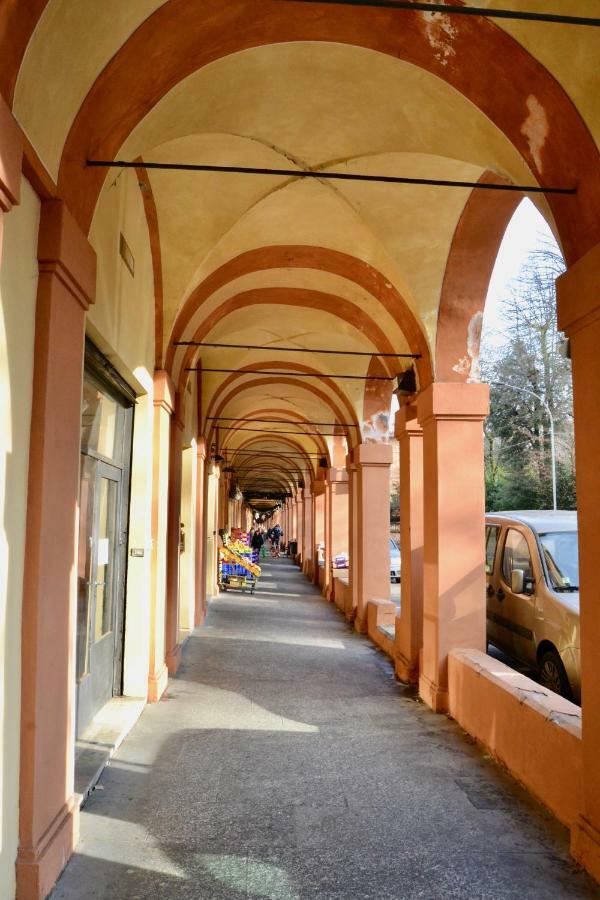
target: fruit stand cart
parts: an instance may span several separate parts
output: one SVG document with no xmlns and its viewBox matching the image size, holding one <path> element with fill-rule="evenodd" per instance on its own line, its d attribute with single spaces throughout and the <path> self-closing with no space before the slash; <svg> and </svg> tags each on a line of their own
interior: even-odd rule
<svg viewBox="0 0 600 900">
<path fill-rule="evenodd" d="M 257 580 L 261 573 L 261 569 L 258 563 L 258 551 L 254 551 L 248 546 L 240 541 L 236 541 L 219 548 L 218 559 L 218 587 L 223 591 L 233 588 L 241 589 L 244 593 L 248 588 L 253 595 Z"/>
</svg>

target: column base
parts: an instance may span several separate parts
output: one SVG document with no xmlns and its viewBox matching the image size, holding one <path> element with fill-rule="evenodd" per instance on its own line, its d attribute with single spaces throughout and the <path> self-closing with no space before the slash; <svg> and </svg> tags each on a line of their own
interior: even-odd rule
<svg viewBox="0 0 600 900">
<path fill-rule="evenodd" d="M 571 827 L 571 853 L 575 860 L 589 872 L 596 880 L 600 882 L 600 831 L 596 828 L 584 817 L 580 816 Z"/>
<path fill-rule="evenodd" d="M 354 628 L 357 633 L 362 634 L 368 634 L 368 622 L 366 613 L 366 609 L 364 615 L 361 617 L 356 610 L 354 621 Z"/>
<path fill-rule="evenodd" d="M 182 652 L 182 648 L 180 644 L 178 644 L 172 649 L 166 652 L 166 664 L 169 675 L 176 675 L 181 662 Z"/>
<path fill-rule="evenodd" d="M 449 706 L 448 688 L 443 688 L 429 680 L 423 673 L 419 678 L 419 694 L 421 698 L 434 712 L 443 713 L 448 712 Z"/>
<path fill-rule="evenodd" d="M 161 670 L 157 673 L 150 674 L 148 681 L 148 702 L 153 703 L 158 702 L 166 689 L 168 682 L 168 671 L 166 665 L 163 664 Z"/>
<path fill-rule="evenodd" d="M 419 667 L 418 662 L 413 662 L 397 650 L 395 660 L 395 674 L 398 680 L 407 684 L 417 684 L 419 681 Z"/>
<path fill-rule="evenodd" d="M 354 623 L 356 616 L 356 607 L 354 607 L 351 602 L 347 603 L 345 607 L 344 612 L 346 620 L 350 623 Z"/>
<path fill-rule="evenodd" d="M 52 823 L 36 847 L 30 848 L 19 847 L 16 864 L 17 900 L 42 900 L 49 894 L 72 854 L 79 837 L 79 805 L 73 796 Z"/>
</svg>

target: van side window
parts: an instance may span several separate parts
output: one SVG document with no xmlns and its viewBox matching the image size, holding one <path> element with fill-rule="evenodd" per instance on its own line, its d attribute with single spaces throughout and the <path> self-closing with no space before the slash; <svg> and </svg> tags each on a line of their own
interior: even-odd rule
<svg viewBox="0 0 600 900">
<path fill-rule="evenodd" d="M 533 572 L 530 551 L 525 537 L 519 532 L 514 529 L 509 529 L 504 546 L 503 565 L 503 578 L 507 585 L 511 585 L 513 570 L 522 570 L 524 573 L 524 578 L 529 579 L 533 578 Z"/>
<path fill-rule="evenodd" d="M 495 557 L 499 534 L 500 532 L 500 527 L 496 525 L 486 525 L 486 574 L 490 575 L 493 574 Z"/>
</svg>

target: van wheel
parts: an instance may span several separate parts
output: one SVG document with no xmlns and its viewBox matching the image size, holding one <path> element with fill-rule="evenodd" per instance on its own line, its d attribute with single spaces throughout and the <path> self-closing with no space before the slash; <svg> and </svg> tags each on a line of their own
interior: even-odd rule
<svg viewBox="0 0 600 900">
<path fill-rule="evenodd" d="M 541 655 L 539 663 L 540 669 L 540 681 L 543 686 L 552 691 L 559 694 L 567 699 L 572 700 L 572 694 L 567 674 L 561 659 L 556 650 L 548 650 Z"/>
</svg>

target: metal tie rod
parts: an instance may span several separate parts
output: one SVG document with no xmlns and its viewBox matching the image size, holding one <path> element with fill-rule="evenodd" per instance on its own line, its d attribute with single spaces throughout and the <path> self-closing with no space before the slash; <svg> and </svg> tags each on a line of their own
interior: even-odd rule
<svg viewBox="0 0 600 900">
<path fill-rule="evenodd" d="M 332 433 L 314 432 L 303 432 L 280 430 L 257 429 L 249 428 L 240 428 L 235 430 L 237 434 L 248 432 L 249 433 L 258 433 L 268 435 L 276 435 L 280 434 L 287 435 L 292 435 L 300 437 L 307 437 L 312 438 L 330 436 L 332 437 L 337 436 Z M 231 428 L 233 426 L 223 426 Z"/>
<path fill-rule="evenodd" d="M 361 351 L 349 351 L 326 349 L 313 349 L 297 347 L 266 346 L 242 344 L 216 343 L 182 340 L 173 342 L 173 346 L 186 346 L 215 348 L 232 349 L 258 350 L 284 352 L 316 354 L 323 354 L 364 357 L 404 358 L 417 359 L 421 359 L 421 354 L 401 353 L 388 353 Z"/>
<path fill-rule="evenodd" d="M 283 0 L 283 2 L 300 2 L 304 3 L 394 9 L 405 11 L 415 10 L 431 13 L 440 13 L 452 15 L 481 16 L 492 19 L 505 19 L 593 27 L 600 27 L 600 18 L 568 15 L 552 13 L 523 11 L 466 6 L 449 6 L 444 3 L 436 2 L 429 3 L 424 0 Z"/>
<path fill-rule="evenodd" d="M 277 371 L 263 370 L 216 368 L 204 368 L 190 367 L 185 369 L 186 372 L 215 373 L 231 373 L 239 375 L 253 374 L 258 375 L 265 375 L 287 377 L 289 376 L 307 378 L 340 378 L 358 380 L 363 380 L 392 381 L 398 376 L 384 376 L 340 374 L 334 373 L 300 373 L 292 371 Z"/>
<path fill-rule="evenodd" d="M 257 418 L 251 417 L 246 418 L 240 417 L 212 416 L 208 416 L 205 418 L 209 421 L 221 420 L 223 421 L 244 422 L 282 424 L 305 426 L 310 425 L 314 426 L 349 427 L 358 427 L 358 423 L 321 422 L 313 421 L 303 421 L 276 419 Z"/>
<path fill-rule="evenodd" d="M 564 187 L 486 183 L 470 181 L 446 180 L 363 174 L 347 172 L 332 172 L 301 169 L 294 169 L 178 163 L 143 162 L 144 167 L 148 170 L 203 172 L 212 172 L 228 174 L 246 174 L 285 177 L 356 181 L 395 184 L 403 184 L 505 191 L 523 193 L 576 195 L 577 187 Z M 99 160 L 91 159 L 86 161 L 86 166 L 101 168 L 137 168 L 138 163 L 122 160 Z M 312 2 L 312 0 L 300 0 L 300 2 Z"/>
</svg>

